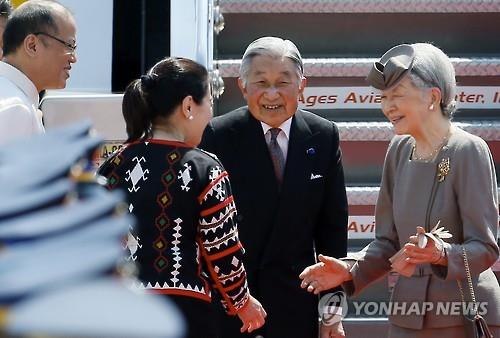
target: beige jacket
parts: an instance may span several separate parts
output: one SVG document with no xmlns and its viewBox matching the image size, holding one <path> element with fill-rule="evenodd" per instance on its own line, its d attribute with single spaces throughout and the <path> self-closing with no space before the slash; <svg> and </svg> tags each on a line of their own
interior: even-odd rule
<svg viewBox="0 0 500 338">
<path fill-rule="evenodd" d="M 487 144 L 483 140 L 455 127 L 449 140 L 433 162 L 422 162 L 409 160 L 414 140 L 408 136 L 395 136 L 386 155 L 380 192 L 376 208 L 376 239 L 354 257 L 357 261 L 352 270 L 353 281 L 344 285 L 348 294 L 357 294 L 371 283 L 391 270 L 388 258 L 395 254 L 415 232 L 415 227 L 419 225 L 431 228 L 438 222 L 453 234 L 445 248 L 449 266 L 419 265 L 411 278 L 400 276 L 392 295 L 392 302 L 433 302 L 435 309 L 422 315 L 393 315 L 388 317 L 392 324 L 402 327 L 416 329 L 449 327 L 462 325 L 462 316 L 437 313 L 437 302 L 460 302 L 461 298 L 457 283 L 459 279 L 466 287 L 466 278 L 462 254 L 462 242 L 465 246 L 473 279 L 477 302 L 487 302 L 485 318 L 490 325 L 500 325 L 500 287 L 491 267 L 498 258 L 499 250 L 497 243 L 498 233 L 498 202 L 496 176 L 493 160 Z M 449 158 L 449 172 L 441 183 L 437 181 L 438 163 Z M 470 296 L 465 287 L 466 297 Z"/>
</svg>

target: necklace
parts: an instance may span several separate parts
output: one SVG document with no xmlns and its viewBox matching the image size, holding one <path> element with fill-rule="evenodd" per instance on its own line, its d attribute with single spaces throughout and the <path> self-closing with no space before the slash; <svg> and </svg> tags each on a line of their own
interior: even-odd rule
<svg viewBox="0 0 500 338">
<path fill-rule="evenodd" d="M 428 154 L 424 154 L 420 156 L 417 155 L 416 150 L 416 142 L 413 144 L 412 149 L 411 156 L 412 160 L 427 162 L 428 162 L 432 161 L 447 142 L 451 133 L 451 127 L 450 127 L 440 143 L 439 143 L 437 147 Z"/>
</svg>

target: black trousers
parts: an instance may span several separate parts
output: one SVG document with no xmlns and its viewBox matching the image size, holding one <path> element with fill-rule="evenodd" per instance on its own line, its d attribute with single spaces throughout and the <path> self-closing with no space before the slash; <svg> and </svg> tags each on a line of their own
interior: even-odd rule
<svg viewBox="0 0 500 338">
<path fill-rule="evenodd" d="M 217 338 L 215 319 L 211 304 L 205 301 L 198 299 L 184 296 L 171 295 L 167 297 L 173 302 L 174 302 L 183 315 L 186 322 L 187 333 L 186 338 Z"/>
</svg>

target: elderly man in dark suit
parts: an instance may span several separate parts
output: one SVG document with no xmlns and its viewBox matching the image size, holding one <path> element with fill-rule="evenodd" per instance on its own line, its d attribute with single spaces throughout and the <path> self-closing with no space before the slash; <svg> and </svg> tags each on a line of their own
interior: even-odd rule
<svg viewBox="0 0 500 338">
<path fill-rule="evenodd" d="M 318 338 L 318 298 L 301 289 L 298 274 L 307 266 L 315 262 L 315 252 L 338 257 L 346 256 L 347 245 L 347 204 L 338 130 L 335 124 L 312 113 L 298 109 L 298 103 L 306 83 L 303 73 L 303 63 L 298 49 L 291 41 L 273 37 L 264 37 L 251 42 L 244 54 L 240 70 L 239 86 L 248 105 L 213 119 L 207 127 L 200 147 L 216 154 L 224 164 L 231 178 L 238 211 L 237 218 L 240 238 L 246 250 L 245 264 L 250 288 L 262 302 L 268 313 L 268 320 L 263 328 L 245 337 L 284 338 Z M 240 336 L 238 322 L 229 318 L 220 323 L 222 337 L 234 338 Z M 338 323 L 331 326 L 321 325 L 321 337 L 344 337 L 342 325 Z"/>
</svg>

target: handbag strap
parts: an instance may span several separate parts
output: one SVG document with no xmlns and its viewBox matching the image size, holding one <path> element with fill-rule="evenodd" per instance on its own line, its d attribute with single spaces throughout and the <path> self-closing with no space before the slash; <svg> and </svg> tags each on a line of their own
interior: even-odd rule
<svg viewBox="0 0 500 338">
<path fill-rule="evenodd" d="M 467 256 L 465 246 L 462 246 L 462 253 L 465 269 L 468 285 L 471 298 L 473 305 L 474 312 L 477 312 L 477 306 L 474 289 L 473 288 L 472 279 L 471 275 Z M 456 280 L 460 291 L 462 302 L 465 303 L 465 299 L 464 294 L 460 280 Z"/>
</svg>

